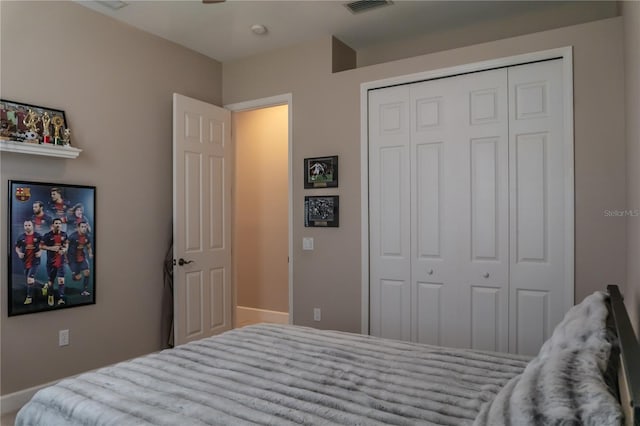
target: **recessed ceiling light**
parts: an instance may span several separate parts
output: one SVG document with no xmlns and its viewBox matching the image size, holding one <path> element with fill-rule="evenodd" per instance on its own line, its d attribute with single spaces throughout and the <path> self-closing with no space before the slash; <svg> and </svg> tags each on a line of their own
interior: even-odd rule
<svg viewBox="0 0 640 426">
<path fill-rule="evenodd" d="M 113 10 L 117 10 L 122 8 L 128 5 L 129 4 L 125 2 L 120 0 L 96 0 L 96 2 Z"/>
<path fill-rule="evenodd" d="M 264 25 L 260 24 L 255 24 L 250 27 L 250 28 L 253 33 L 258 35 L 262 35 L 266 34 L 268 30 L 267 29 Z"/>
</svg>

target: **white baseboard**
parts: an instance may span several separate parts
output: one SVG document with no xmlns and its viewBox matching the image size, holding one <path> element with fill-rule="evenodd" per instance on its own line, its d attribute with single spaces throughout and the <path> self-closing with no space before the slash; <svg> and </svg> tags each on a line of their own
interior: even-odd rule
<svg viewBox="0 0 640 426">
<path fill-rule="evenodd" d="M 237 328 L 249 325 L 263 322 L 281 324 L 289 324 L 289 314 L 285 312 L 274 311 L 254 308 L 240 306 L 236 306 L 236 322 L 235 327 Z"/>
<path fill-rule="evenodd" d="M 29 388 L 9 394 L 0 396 L 0 415 L 4 415 L 18 410 L 31 399 L 36 392 L 46 387 L 53 385 L 60 380 L 56 380 L 51 382 Z"/>
</svg>

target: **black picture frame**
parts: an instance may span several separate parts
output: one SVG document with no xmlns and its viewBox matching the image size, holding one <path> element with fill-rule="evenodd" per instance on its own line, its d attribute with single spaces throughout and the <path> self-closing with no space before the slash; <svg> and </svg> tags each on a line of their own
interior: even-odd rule
<svg viewBox="0 0 640 426">
<path fill-rule="evenodd" d="M 304 185 L 304 189 L 315 188 L 338 187 L 338 156 L 329 156 L 325 157 L 304 158 L 304 177 L 305 175 Z"/>
<path fill-rule="evenodd" d="M 339 227 L 339 196 L 305 196 L 305 227 Z"/>
<path fill-rule="evenodd" d="M 28 126 L 23 122 L 30 109 L 36 114 L 38 120 L 35 124 L 37 129 L 35 142 L 40 144 L 45 143 L 52 143 L 63 144 L 63 130 L 69 128 L 64 111 L 47 107 L 15 102 L 10 100 L 0 99 L 0 139 L 22 142 L 27 140 Z M 51 121 L 48 126 L 50 135 L 48 141 L 44 141 L 44 135 L 42 118 L 45 112 L 47 112 Z M 57 142 L 55 139 L 55 124 L 59 124 L 59 136 Z M 53 120 L 56 116 L 61 117 L 62 121 L 57 123 Z"/>
<path fill-rule="evenodd" d="M 96 304 L 96 188 L 92 186 L 9 180 L 8 247 L 8 315 L 12 316 Z"/>
</svg>

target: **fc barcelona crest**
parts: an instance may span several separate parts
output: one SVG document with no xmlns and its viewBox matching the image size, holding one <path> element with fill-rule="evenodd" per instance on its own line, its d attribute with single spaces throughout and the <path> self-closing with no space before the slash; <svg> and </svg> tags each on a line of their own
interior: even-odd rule
<svg viewBox="0 0 640 426">
<path fill-rule="evenodd" d="M 15 191 L 15 198 L 20 201 L 25 202 L 23 201 L 28 201 L 31 197 L 31 188 L 27 187 L 17 187 Z"/>
</svg>

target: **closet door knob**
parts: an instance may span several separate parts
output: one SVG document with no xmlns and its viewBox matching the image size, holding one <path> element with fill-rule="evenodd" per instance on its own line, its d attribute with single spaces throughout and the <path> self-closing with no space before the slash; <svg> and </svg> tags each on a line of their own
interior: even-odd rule
<svg viewBox="0 0 640 426">
<path fill-rule="evenodd" d="M 428 274 L 429 275 L 433 275 L 434 271 L 435 270 L 431 269 L 427 272 Z"/>
<path fill-rule="evenodd" d="M 489 278 L 490 274 L 487 272 L 488 273 L 484 273 L 483 276 L 485 278 Z"/>
</svg>

